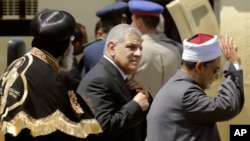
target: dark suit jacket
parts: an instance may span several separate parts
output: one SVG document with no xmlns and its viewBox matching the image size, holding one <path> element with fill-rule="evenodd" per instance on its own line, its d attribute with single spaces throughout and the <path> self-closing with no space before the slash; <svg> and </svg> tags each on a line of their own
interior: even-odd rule
<svg viewBox="0 0 250 141">
<path fill-rule="evenodd" d="M 243 107 L 244 103 L 243 76 L 243 70 L 238 70 L 236 71 L 233 65 L 229 62 L 227 62 L 224 69 L 224 75 L 227 79 L 220 86 L 218 92 L 218 97 L 213 97 L 207 96 L 205 92 L 185 73 L 179 70 L 163 87 L 157 94 L 153 102 L 148 114 L 147 119 L 148 126 L 147 131 L 147 140 L 150 141 L 220 141 L 220 136 L 216 124 L 216 122 L 229 120 L 239 114 Z"/>
<path fill-rule="evenodd" d="M 77 90 L 77 91 L 87 102 L 90 107 L 93 111 L 95 116 L 100 123 L 103 129 L 103 134 L 100 140 L 117 141 L 141 141 L 145 139 L 146 136 L 142 137 L 140 128 L 142 123 L 146 116 L 146 113 L 142 111 L 141 107 L 134 101 L 131 99 L 134 97 L 128 88 L 119 71 L 115 67 L 115 66 L 106 59 L 102 58 L 96 66 L 84 76 Z"/>
</svg>

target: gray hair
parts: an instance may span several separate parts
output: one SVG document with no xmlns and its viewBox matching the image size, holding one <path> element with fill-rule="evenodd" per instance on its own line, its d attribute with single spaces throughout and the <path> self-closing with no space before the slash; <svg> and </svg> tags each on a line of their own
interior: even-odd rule
<svg viewBox="0 0 250 141">
<path fill-rule="evenodd" d="M 132 34 L 137 35 L 138 35 L 140 38 L 142 34 L 141 33 L 137 28 L 132 26 L 128 24 L 119 24 L 115 26 L 110 30 L 110 31 L 107 37 L 105 45 L 105 51 L 107 48 L 107 46 L 110 41 L 114 42 L 115 44 L 123 42 L 124 40 L 127 36 Z"/>
</svg>

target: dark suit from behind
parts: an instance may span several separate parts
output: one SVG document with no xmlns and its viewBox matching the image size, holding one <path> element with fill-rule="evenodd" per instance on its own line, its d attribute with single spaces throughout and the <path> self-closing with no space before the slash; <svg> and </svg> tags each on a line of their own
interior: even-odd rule
<svg viewBox="0 0 250 141">
<path fill-rule="evenodd" d="M 121 23 L 123 23 L 125 12 L 127 8 L 127 3 L 122 1 L 118 1 L 114 3 L 112 3 L 112 4 L 102 8 L 96 12 L 96 16 L 100 18 L 101 28 L 105 29 L 105 33 L 108 34 L 108 33 L 112 27 Z M 106 39 L 106 38 L 98 40 L 99 39 L 91 44 L 85 48 L 83 52 L 85 56 L 84 67 L 85 67 L 83 71 L 82 72 L 82 77 L 93 67 L 94 67 L 101 58 L 103 55 L 103 50 L 105 45 Z"/>
<path fill-rule="evenodd" d="M 105 44 L 106 38 L 104 39 L 99 39 L 90 44 L 84 48 L 83 52 L 84 56 L 84 69 L 82 71 L 82 76 L 84 76 L 90 69 L 96 65 L 103 55 L 103 51 Z"/>
</svg>

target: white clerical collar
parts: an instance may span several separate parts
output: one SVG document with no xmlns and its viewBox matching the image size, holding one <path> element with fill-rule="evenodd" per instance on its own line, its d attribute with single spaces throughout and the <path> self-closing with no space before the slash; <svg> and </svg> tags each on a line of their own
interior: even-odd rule
<svg viewBox="0 0 250 141">
<path fill-rule="evenodd" d="M 105 58 L 115 66 L 118 70 L 122 76 L 124 80 L 128 77 L 127 76 L 114 62 L 114 61 L 109 58 L 105 55 L 103 57 Z"/>
</svg>

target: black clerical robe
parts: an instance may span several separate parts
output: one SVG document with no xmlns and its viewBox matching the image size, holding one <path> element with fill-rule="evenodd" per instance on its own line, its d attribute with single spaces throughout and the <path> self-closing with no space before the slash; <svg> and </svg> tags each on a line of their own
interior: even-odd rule
<svg viewBox="0 0 250 141">
<path fill-rule="evenodd" d="M 21 141 L 49 141 L 56 140 L 65 141 L 86 140 L 90 138 L 89 134 L 99 134 L 102 130 L 100 126 L 93 116 L 90 110 L 83 100 L 75 93 L 71 93 L 70 96 L 59 78 L 59 66 L 56 60 L 47 53 L 36 48 L 33 48 L 32 50 L 22 57 L 14 61 L 6 70 L 1 77 L 0 82 L 0 96 L 1 100 L 0 104 L 0 135 L 0 139 L 5 137 L 6 141 L 12 141 L 16 140 Z M 82 112 L 78 113 L 75 111 L 72 105 L 75 105 L 82 108 Z"/>
</svg>

